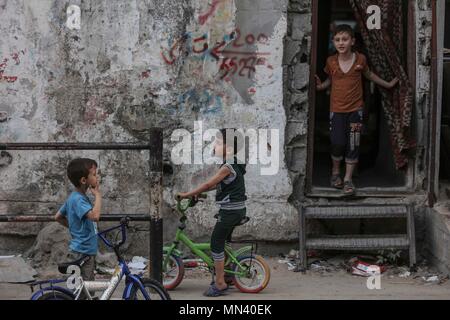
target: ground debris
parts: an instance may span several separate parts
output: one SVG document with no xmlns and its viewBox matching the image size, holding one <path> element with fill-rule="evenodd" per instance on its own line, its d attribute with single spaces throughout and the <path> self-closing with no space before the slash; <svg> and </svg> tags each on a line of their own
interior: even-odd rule
<svg viewBox="0 0 450 320">
<path fill-rule="evenodd" d="M 20 256 L 0 256 L 0 283 L 25 283 L 30 282 L 35 280 L 35 276 L 37 276 L 37 272 L 30 265 L 27 261 L 26 261 Z"/>
<path fill-rule="evenodd" d="M 432 268 L 427 266 L 427 262 L 423 261 L 420 265 L 412 269 L 405 265 L 400 259 L 396 260 L 398 264 L 392 263 L 388 263 L 388 259 L 380 259 L 381 255 L 353 255 L 345 253 L 339 254 L 331 254 L 315 251 L 308 251 L 308 272 L 322 276 L 332 277 L 338 273 L 345 272 L 357 276 L 369 277 L 375 274 L 380 274 L 384 277 L 393 281 L 397 278 L 401 283 L 405 284 L 408 279 L 410 284 L 423 285 L 441 285 L 448 281 L 449 277 L 438 272 Z M 297 272 L 299 264 L 299 252 L 296 250 L 292 250 L 287 254 L 280 254 L 278 258 L 278 265 L 287 265 L 287 270 Z M 277 269 L 276 265 L 273 269 Z"/>
</svg>

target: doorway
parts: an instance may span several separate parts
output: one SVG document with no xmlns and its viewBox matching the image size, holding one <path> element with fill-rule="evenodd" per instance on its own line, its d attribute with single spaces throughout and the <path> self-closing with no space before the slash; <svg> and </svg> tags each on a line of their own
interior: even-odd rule
<svg viewBox="0 0 450 320">
<path fill-rule="evenodd" d="M 443 55 L 443 75 L 442 102 L 441 124 L 440 125 L 441 129 L 440 150 L 440 169 L 439 173 L 440 199 L 450 199 L 450 33 L 447 31 L 450 30 L 450 0 L 446 0 L 445 5 L 444 49 Z"/>
<path fill-rule="evenodd" d="M 364 79 L 364 97 L 365 101 L 364 116 L 364 129 L 361 139 L 361 149 L 360 162 L 354 174 L 354 181 L 359 191 L 371 193 L 382 193 L 391 190 L 403 190 L 408 188 L 410 170 L 396 170 L 387 124 L 383 110 L 381 94 L 375 85 Z M 341 194 L 341 192 L 330 187 L 331 160 L 330 155 L 329 121 L 330 99 L 329 94 L 324 92 L 316 93 L 314 83 L 310 87 L 311 104 L 310 109 L 310 133 L 309 139 L 307 191 L 310 195 L 327 193 L 334 194 Z M 316 73 L 323 81 L 328 77 L 323 70 L 328 56 L 335 53 L 332 41 L 331 30 L 335 25 L 348 24 L 355 29 L 356 42 L 355 50 L 366 55 L 370 66 L 370 60 L 355 19 L 353 10 L 348 0 L 314 0 L 313 5 L 313 35 L 311 69 L 312 79 Z M 409 1 L 404 1 L 404 12 L 405 22 L 408 18 Z M 404 39 L 408 39 L 407 27 L 404 23 Z M 407 66 L 407 58 L 406 54 L 402 59 L 403 65 Z M 405 47 L 409 41 L 404 41 Z M 342 174 L 345 169 L 343 163 Z"/>
</svg>

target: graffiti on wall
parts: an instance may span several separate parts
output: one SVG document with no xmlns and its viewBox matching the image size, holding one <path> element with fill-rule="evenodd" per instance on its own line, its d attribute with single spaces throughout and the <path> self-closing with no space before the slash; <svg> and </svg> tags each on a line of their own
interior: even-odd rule
<svg viewBox="0 0 450 320">
<path fill-rule="evenodd" d="M 235 34 L 235 38 L 231 44 L 231 48 L 221 52 L 223 56 L 222 57 L 220 67 L 221 78 L 227 81 L 231 81 L 231 77 L 236 76 L 252 79 L 256 72 L 256 66 L 265 66 L 269 69 L 274 69 L 269 63 L 267 57 L 270 57 L 270 52 L 256 52 L 247 48 L 259 44 L 267 44 L 269 39 L 267 35 L 261 32 L 257 35 L 250 33 L 243 37 L 239 29 L 236 29 Z"/>
<path fill-rule="evenodd" d="M 108 116 L 108 114 L 101 106 L 101 100 L 100 98 L 95 96 L 90 96 L 86 104 L 86 106 L 84 114 L 84 119 L 88 124 L 92 125 L 97 123 L 98 122 L 102 122 L 106 120 Z"/>
<path fill-rule="evenodd" d="M 146 70 L 142 72 L 141 73 L 139 77 L 141 80 L 149 78 L 151 74 L 151 70 L 149 69 Z"/>
<path fill-rule="evenodd" d="M 221 112 L 223 107 L 223 102 L 225 95 L 221 93 L 218 93 L 208 88 L 194 88 L 188 90 L 180 95 L 178 98 L 178 105 L 183 109 L 187 110 L 191 110 L 195 112 L 199 112 L 204 114 Z"/>
<path fill-rule="evenodd" d="M 253 46 L 259 44 L 267 44 L 269 39 L 267 35 L 263 33 L 256 34 L 250 33 L 243 36 L 239 28 L 223 37 L 222 41 L 218 42 L 210 48 L 208 34 L 203 34 L 199 36 L 195 36 L 191 33 L 187 33 L 173 42 L 169 49 L 162 49 L 161 55 L 166 64 L 173 65 L 180 57 L 185 56 L 201 60 L 209 58 L 214 60 L 219 64 L 220 78 L 229 81 L 231 76 L 236 76 L 252 78 L 256 70 L 256 66 L 261 65 L 273 70 L 273 68 L 268 62 L 267 57 L 270 56 L 270 52 L 258 52 L 248 49 L 249 46 Z M 231 49 L 226 49 L 227 45 L 231 45 Z"/>
<path fill-rule="evenodd" d="M 213 16 L 216 11 L 218 6 L 223 2 L 227 0 L 213 0 L 213 1 L 209 7 L 209 9 L 204 13 L 199 16 L 199 21 L 200 25 L 204 25 L 208 20 L 209 18 Z"/>
<path fill-rule="evenodd" d="M 12 63 L 15 65 L 19 65 L 20 63 L 20 57 L 21 55 L 25 55 L 26 51 L 25 50 L 21 50 L 21 51 L 12 53 L 7 57 L 2 58 L 1 62 L 0 63 L 0 82 L 2 82 L 13 83 L 17 81 L 18 77 L 19 76 L 11 75 L 5 75 L 5 71 L 8 66 Z"/>
</svg>

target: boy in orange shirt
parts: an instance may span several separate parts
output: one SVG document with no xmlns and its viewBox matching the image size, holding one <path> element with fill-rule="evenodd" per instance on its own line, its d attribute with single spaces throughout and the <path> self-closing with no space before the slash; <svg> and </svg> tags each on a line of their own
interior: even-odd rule
<svg viewBox="0 0 450 320">
<path fill-rule="evenodd" d="M 332 169 L 331 185 L 335 188 L 344 190 L 344 195 L 354 195 L 355 187 L 352 181 L 353 171 L 359 160 L 360 137 L 362 129 L 364 100 L 363 99 L 363 86 L 362 75 L 379 85 L 387 89 L 392 89 L 398 82 L 397 77 L 388 83 L 372 72 L 368 68 L 366 57 L 362 54 L 351 50 L 355 43 L 355 37 L 353 29 L 348 25 L 338 25 L 334 31 L 333 42 L 337 51 L 335 55 L 329 57 L 324 70 L 330 77 L 323 83 L 316 74 L 316 86 L 318 91 L 323 91 L 331 86 L 330 111 L 330 126 Z M 343 182 L 340 173 L 340 165 L 345 156 L 346 172 Z"/>
</svg>

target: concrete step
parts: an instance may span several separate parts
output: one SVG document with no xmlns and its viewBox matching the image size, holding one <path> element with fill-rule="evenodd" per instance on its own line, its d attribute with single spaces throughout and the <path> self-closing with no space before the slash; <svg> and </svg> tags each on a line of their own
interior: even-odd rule
<svg viewBox="0 0 450 320">
<path fill-rule="evenodd" d="M 345 204 L 336 204 L 332 205 L 324 205 L 303 207 L 300 213 L 300 228 L 299 240 L 300 256 L 299 263 L 302 269 L 307 269 L 307 263 L 306 252 L 308 249 L 353 251 L 364 250 L 377 250 L 388 249 L 409 250 L 409 257 L 410 267 L 414 266 L 416 262 L 415 241 L 414 217 L 412 209 L 406 205 L 394 205 L 360 204 L 351 205 Z M 331 235 L 324 234 L 318 235 L 308 235 L 306 228 L 307 220 L 322 219 L 335 219 L 339 220 L 348 219 L 367 219 L 365 218 L 378 219 L 402 218 L 406 223 L 404 234 L 397 234 L 393 235 L 385 230 L 376 230 L 377 235 L 371 235 L 359 234 Z"/>
<path fill-rule="evenodd" d="M 403 205 L 379 206 L 369 206 L 365 205 L 363 206 L 326 206 L 308 207 L 304 208 L 306 219 L 346 219 L 377 218 L 407 218 L 408 208 Z"/>
<path fill-rule="evenodd" d="M 308 238 L 306 241 L 306 248 L 309 249 L 336 250 L 361 250 L 366 249 L 370 250 L 393 249 L 409 249 L 409 241 L 407 235 L 346 235 L 344 236 L 325 236 Z"/>
</svg>

